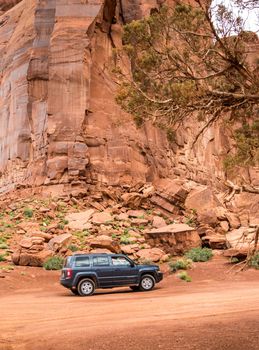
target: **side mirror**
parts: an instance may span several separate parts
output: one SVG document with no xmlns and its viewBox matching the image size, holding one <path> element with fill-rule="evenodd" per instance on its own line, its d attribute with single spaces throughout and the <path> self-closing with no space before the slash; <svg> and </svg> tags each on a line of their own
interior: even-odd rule
<svg viewBox="0 0 259 350">
<path fill-rule="evenodd" d="M 135 267 L 135 265 L 132 261 L 130 264 L 131 267 Z"/>
</svg>

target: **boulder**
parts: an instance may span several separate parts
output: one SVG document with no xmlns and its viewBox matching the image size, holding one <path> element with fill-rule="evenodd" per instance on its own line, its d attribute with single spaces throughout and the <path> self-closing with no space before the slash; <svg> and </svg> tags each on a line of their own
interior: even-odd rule
<svg viewBox="0 0 259 350">
<path fill-rule="evenodd" d="M 150 201 L 155 205 L 160 208 L 163 212 L 171 214 L 180 214 L 184 207 L 184 203 L 186 198 L 188 194 L 188 190 L 183 186 L 183 181 L 176 179 L 173 180 L 169 179 L 161 179 L 155 182 L 155 187 L 156 191 L 154 195 L 151 197 Z"/>
<path fill-rule="evenodd" d="M 29 237 L 27 238 L 25 238 L 20 241 L 19 244 L 22 248 L 26 248 L 29 249 L 32 245 L 33 243 L 31 238 Z"/>
<path fill-rule="evenodd" d="M 148 260 L 154 262 L 158 262 L 165 254 L 166 253 L 162 250 L 158 248 L 152 248 L 150 249 L 143 249 L 139 250 L 136 254 L 139 259 L 144 260 Z"/>
<path fill-rule="evenodd" d="M 227 212 L 226 215 L 227 221 L 228 219 L 229 224 L 232 229 L 238 229 L 241 225 L 240 221 L 237 215 L 233 213 Z"/>
<path fill-rule="evenodd" d="M 93 209 L 88 209 L 88 210 L 76 213 L 73 213 L 66 215 L 65 219 L 68 221 L 68 227 L 73 230 L 80 230 L 89 229 L 91 225 L 89 221 L 94 213 L 96 211 Z"/>
<path fill-rule="evenodd" d="M 220 224 L 221 229 L 225 232 L 228 232 L 229 230 L 229 225 L 228 221 L 221 221 Z"/>
<path fill-rule="evenodd" d="M 201 240 L 198 233 L 196 229 L 186 224 L 172 224 L 163 227 L 151 230 L 146 233 L 146 238 L 152 247 L 162 247 L 168 253 L 174 255 L 181 254 L 192 248 L 201 246 Z"/>
<path fill-rule="evenodd" d="M 55 252 L 57 252 L 64 248 L 68 247 L 72 240 L 72 235 L 68 233 L 64 233 L 66 234 L 63 234 L 56 236 L 49 241 L 48 244 L 49 249 Z"/>
<path fill-rule="evenodd" d="M 255 235 L 257 228 L 239 227 L 241 228 L 233 230 L 226 234 L 227 248 L 232 248 L 236 250 L 244 251 L 248 252 L 250 250 L 254 247 L 255 237 Z M 257 246 L 258 248 L 259 246 L 259 241 Z"/>
<path fill-rule="evenodd" d="M 153 229 L 154 228 L 160 228 L 166 226 L 166 223 L 163 217 L 159 216 L 154 216 L 152 222 Z"/>
<path fill-rule="evenodd" d="M 106 224 L 112 221 L 113 221 L 113 219 L 112 215 L 108 212 L 102 211 L 104 212 L 99 212 L 94 214 L 92 217 L 91 222 L 94 224 L 100 225 L 102 224 Z"/>
<path fill-rule="evenodd" d="M 117 219 L 115 220 L 122 221 L 127 221 L 129 217 L 128 214 L 124 213 L 121 213 L 115 217 Z"/>
<path fill-rule="evenodd" d="M 211 188 L 207 187 L 199 187 L 199 188 L 192 190 L 187 197 L 185 202 L 185 206 L 187 210 L 193 210 L 197 213 L 197 217 L 198 221 L 203 223 L 208 224 L 214 227 L 217 225 L 218 221 L 219 212 L 223 212 L 224 208 L 216 196 L 213 192 Z M 223 208 L 222 210 L 218 209 L 218 207 Z"/>
<path fill-rule="evenodd" d="M 218 234 L 213 234 L 215 235 L 210 235 L 202 237 L 202 240 L 205 245 L 210 247 L 212 249 L 226 249 L 226 240 L 225 236 Z"/>
<path fill-rule="evenodd" d="M 91 240 L 89 244 L 91 248 L 98 248 L 107 249 L 112 252 L 115 253 L 120 253 L 121 251 L 121 249 L 118 243 L 119 242 L 114 241 L 110 236 L 105 235 L 101 235 Z"/>
<path fill-rule="evenodd" d="M 126 193 L 121 196 L 122 201 L 124 206 L 132 208 L 132 209 L 140 207 L 140 206 L 146 198 L 145 196 L 139 193 L 135 192 L 130 192 L 132 193 Z"/>
<path fill-rule="evenodd" d="M 35 253 L 31 253 L 20 249 L 15 252 L 12 256 L 12 260 L 15 265 L 41 267 L 47 259 L 54 255 L 54 252 L 51 250 L 43 250 L 39 252 Z"/>
<path fill-rule="evenodd" d="M 128 216 L 132 218 L 144 218 L 145 214 L 146 213 L 142 210 L 129 210 L 127 213 Z"/>
</svg>

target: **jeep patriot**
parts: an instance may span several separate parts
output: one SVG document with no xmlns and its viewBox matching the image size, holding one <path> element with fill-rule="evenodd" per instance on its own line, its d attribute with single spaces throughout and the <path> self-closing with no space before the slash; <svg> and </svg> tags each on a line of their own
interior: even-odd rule
<svg viewBox="0 0 259 350">
<path fill-rule="evenodd" d="M 75 254 L 66 258 L 62 272 L 60 282 L 63 286 L 71 290 L 75 295 L 86 296 L 92 295 L 97 288 L 110 288 L 128 286 L 133 290 L 149 291 L 153 289 L 156 283 L 160 282 L 163 278 L 163 275 L 158 266 L 154 265 L 138 265 L 125 255 L 121 254 Z"/>
</svg>

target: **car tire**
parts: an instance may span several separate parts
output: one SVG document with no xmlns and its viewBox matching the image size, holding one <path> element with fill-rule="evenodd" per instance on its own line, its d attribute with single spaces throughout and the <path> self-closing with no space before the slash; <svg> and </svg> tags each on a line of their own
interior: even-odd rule
<svg viewBox="0 0 259 350">
<path fill-rule="evenodd" d="M 78 296 L 79 294 L 78 290 L 75 289 L 74 291 L 74 289 L 70 289 L 70 290 L 73 294 Z"/>
<path fill-rule="evenodd" d="M 153 289 L 155 285 L 155 280 L 153 276 L 151 275 L 146 274 L 141 277 L 141 280 L 139 285 L 139 289 L 142 291 L 149 291 Z"/>
<path fill-rule="evenodd" d="M 133 291 L 139 291 L 139 286 L 130 286 L 130 289 Z"/>
<path fill-rule="evenodd" d="M 77 287 L 78 294 L 81 296 L 89 296 L 93 294 L 95 290 L 95 284 L 93 280 L 89 278 L 83 278 L 79 283 Z"/>
</svg>

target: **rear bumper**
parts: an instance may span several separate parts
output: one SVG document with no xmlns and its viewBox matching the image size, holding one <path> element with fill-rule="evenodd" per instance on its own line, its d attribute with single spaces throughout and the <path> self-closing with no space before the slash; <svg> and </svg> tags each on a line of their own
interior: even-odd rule
<svg viewBox="0 0 259 350">
<path fill-rule="evenodd" d="M 71 289 L 73 285 L 72 280 L 70 279 L 60 279 L 60 284 L 66 288 Z"/>
</svg>

